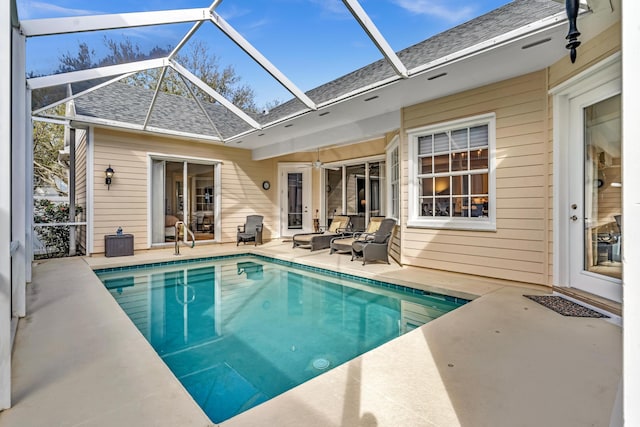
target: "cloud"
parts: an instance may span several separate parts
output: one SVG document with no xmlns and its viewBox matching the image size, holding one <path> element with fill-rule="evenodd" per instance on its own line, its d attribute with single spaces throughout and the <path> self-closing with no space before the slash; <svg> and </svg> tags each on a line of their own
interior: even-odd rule
<svg viewBox="0 0 640 427">
<path fill-rule="evenodd" d="M 20 16 L 21 19 L 44 18 L 91 15 L 102 14 L 106 13 L 100 11 L 85 9 L 67 8 L 51 4 L 45 2 L 24 0 L 19 0 L 17 3 Z"/>
<path fill-rule="evenodd" d="M 334 16 L 339 17 L 351 16 L 349 10 L 345 6 L 341 0 L 312 0 L 310 1 L 320 7 L 325 14 Z"/>
<path fill-rule="evenodd" d="M 448 4 L 438 0 L 393 0 L 400 7 L 413 14 L 420 15 L 425 15 L 442 19 L 452 23 L 461 22 L 468 20 L 474 17 L 474 7 L 470 6 L 458 7 L 454 5 Z"/>
</svg>

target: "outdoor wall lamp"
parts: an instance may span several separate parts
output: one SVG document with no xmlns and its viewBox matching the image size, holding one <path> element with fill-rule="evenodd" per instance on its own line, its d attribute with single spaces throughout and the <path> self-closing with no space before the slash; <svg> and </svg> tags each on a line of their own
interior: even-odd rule
<svg viewBox="0 0 640 427">
<path fill-rule="evenodd" d="M 569 31 L 566 37 L 568 42 L 565 48 L 570 49 L 570 58 L 572 63 L 576 63 L 575 62 L 577 55 L 576 49 L 581 43 L 578 39 L 580 33 L 577 28 L 577 18 L 579 7 L 579 0 L 565 0 L 565 4 L 566 12 L 569 22 Z"/>
<path fill-rule="evenodd" d="M 114 171 L 111 167 L 110 164 L 107 169 L 105 171 L 105 183 L 107 186 L 109 191 L 109 186 L 111 185 L 113 174 L 114 176 Z"/>
</svg>

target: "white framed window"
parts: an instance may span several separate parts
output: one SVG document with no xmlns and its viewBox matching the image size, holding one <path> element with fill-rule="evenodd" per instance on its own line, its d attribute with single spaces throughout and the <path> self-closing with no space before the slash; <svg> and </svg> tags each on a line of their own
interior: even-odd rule
<svg viewBox="0 0 640 427">
<path fill-rule="evenodd" d="M 387 194 L 388 194 L 387 201 L 387 216 L 395 219 L 399 222 L 400 218 L 400 162 L 398 137 L 396 136 L 387 148 L 387 158 L 386 162 L 387 166 L 388 185 Z"/>
<path fill-rule="evenodd" d="M 496 231 L 495 188 L 495 114 L 492 113 L 411 130 L 408 131 L 409 173 L 408 226 L 419 227 L 479 230 Z"/>
</svg>

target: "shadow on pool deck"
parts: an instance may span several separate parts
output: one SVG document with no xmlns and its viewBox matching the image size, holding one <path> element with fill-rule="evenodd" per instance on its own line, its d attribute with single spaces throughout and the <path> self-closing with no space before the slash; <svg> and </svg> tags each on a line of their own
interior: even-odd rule
<svg viewBox="0 0 640 427">
<path fill-rule="evenodd" d="M 526 298 L 522 294 L 548 293 L 548 289 L 498 280 L 382 264 L 360 265 L 344 255 L 290 248 L 290 243 L 273 242 L 256 248 L 231 245 L 201 245 L 191 250 L 181 248 L 181 259 L 251 251 L 316 266 L 463 296 L 478 296 L 472 302 L 242 414 L 222 423 L 222 427 L 249 426 L 547 426 L 609 426 L 621 378 L 622 362 L 622 329 L 614 322 L 605 319 L 564 317 Z M 175 259 L 172 249 L 137 252 L 133 257 L 105 258 L 100 256 L 46 261 L 35 266 L 33 281 L 27 288 L 27 317 L 20 320 L 13 355 L 13 407 L 0 413 L 0 427 L 49 426 L 206 426 L 212 424 L 175 378 L 92 272 L 93 268 Z"/>
</svg>

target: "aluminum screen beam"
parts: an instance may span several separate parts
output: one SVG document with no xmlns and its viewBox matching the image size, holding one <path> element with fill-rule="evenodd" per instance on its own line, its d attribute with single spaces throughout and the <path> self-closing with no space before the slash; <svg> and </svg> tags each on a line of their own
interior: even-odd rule
<svg viewBox="0 0 640 427">
<path fill-rule="evenodd" d="M 187 42 L 188 42 L 193 35 L 199 28 L 202 24 L 203 20 L 195 23 L 192 27 L 185 35 L 182 39 L 168 56 L 169 59 L 173 59 Z M 211 13 L 215 10 L 222 0 L 214 0 L 214 1 L 209 8 L 209 12 Z"/>
<path fill-rule="evenodd" d="M 74 99 L 85 95 L 101 88 L 104 87 L 135 74 L 136 73 L 128 73 L 124 75 L 119 75 L 115 78 L 103 83 L 94 86 L 84 91 L 72 95 L 55 102 L 47 105 L 32 112 L 32 117 L 35 121 L 35 116 L 49 109 L 68 102 Z M 67 125 L 67 122 L 60 122 L 59 124 Z"/>
<path fill-rule="evenodd" d="M 393 68 L 397 74 L 405 78 L 409 76 L 406 68 L 394 51 L 358 2 L 357 0 L 343 0 L 343 2 L 380 51 Z"/>
<path fill-rule="evenodd" d="M 169 65 L 169 61 L 165 58 L 154 59 L 102 67 L 91 69 L 75 71 L 67 73 L 46 76 L 28 79 L 27 82 L 29 89 L 33 90 L 60 85 L 114 76 L 123 75 L 129 73 L 164 67 Z"/>
<path fill-rule="evenodd" d="M 173 69 L 193 83 L 201 90 L 208 94 L 223 106 L 254 128 L 257 129 L 262 129 L 262 126 L 256 121 L 239 108 L 229 101 L 223 96 L 217 92 L 184 67 L 174 61 L 170 61 L 170 65 Z"/>
<path fill-rule="evenodd" d="M 213 12 L 211 21 L 235 43 L 262 67 L 266 71 L 281 84 L 292 94 L 309 108 L 313 110 L 317 109 L 316 104 L 303 92 L 295 85 L 276 67 L 231 26 L 221 17 L 217 14 Z"/>
<path fill-rule="evenodd" d="M 211 15 L 209 8 L 190 9 L 116 14 L 95 15 L 76 17 L 71 17 L 25 20 L 21 21 L 21 30 L 25 36 L 30 37 L 83 32 L 147 26 L 202 21 L 209 19 Z"/>
</svg>

